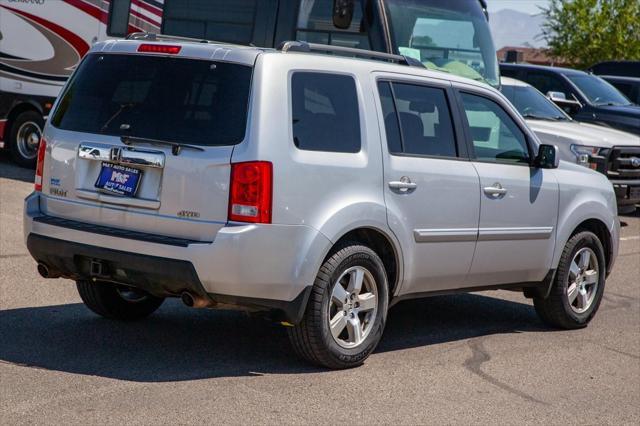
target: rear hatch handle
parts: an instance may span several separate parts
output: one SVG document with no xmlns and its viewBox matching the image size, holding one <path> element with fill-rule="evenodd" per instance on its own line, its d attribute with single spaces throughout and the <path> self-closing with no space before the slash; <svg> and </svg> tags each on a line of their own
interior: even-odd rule
<svg viewBox="0 0 640 426">
<path fill-rule="evenodd" d="M 203 152 L 206 151 L 202 148 L 197 146 L 175 142 L 153 139 L 128 136 L 121 136 L 121 140 L 125 145 L 129 145 L 141 143 L 160 146 L 170 146 L 172 149 L 172 154 L 175 156 L 179 155 L 182 149 L 188 149 L 195 150 Z"/>
<path fill-rule="evenodd" d="M 78 149 L 78 157 L 83 159 L 90 160 L 104 161 L 108 162 L 152 168 L 164 168 L 165 162 L 165 154 L 159 151 L 141 150 L 137 150 L 132 148 L 90 143 L 81 143 Z"/>
</svg>

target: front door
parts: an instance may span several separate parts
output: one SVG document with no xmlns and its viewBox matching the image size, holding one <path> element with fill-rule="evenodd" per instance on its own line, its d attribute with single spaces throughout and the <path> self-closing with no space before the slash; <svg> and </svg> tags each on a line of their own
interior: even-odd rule
<svg viewBox="0 0 640 426">
<path fill-rule="evenodd" d="M 479 179 L 473 164 L 468 160 L 461 130 L 460 117 L 452 113 L 453 97 L 449 83 L 425 85 L 424 81 L 400 80 L 379 78 L 377 84 L 381 102 L 380 122 L 383 123 L 384 189 L 390 227 L 400 242 L 404 264 L 404 279 L 400 292 L 406 295 L 462 287 L 471 264 L 476 242 L 480 202 Z"/>
<path fill-rule="evenodd" d="M 541 281 L 549 270 L 553 256 L 558 209 L 558 184 L 552 170 L 531 167 L 534 148 L 529 142 L 527 135 L 512 117 L 513 110 L 494 95 L 459 92 L 468 125 L 468 133 L 473 143 L 471 147 L 474 165 L 480 177 L 480 219 L 477 245 L 468 281 L 469 286 L 477 286 L 524 282 Z"/>
</svg>

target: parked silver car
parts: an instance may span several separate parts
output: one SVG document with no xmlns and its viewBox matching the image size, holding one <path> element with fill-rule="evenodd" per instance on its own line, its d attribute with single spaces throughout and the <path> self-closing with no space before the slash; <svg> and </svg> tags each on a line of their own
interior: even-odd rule
<svg viewBox="0 0 640 426">
<path fill-rule="evenodd" d="M 575 121 L 540 92 L 532 86 L 519 80 L 503 77 L 501 91 L 523 116 L 529 126 L 543 143 L 555 145 L 559 148 L 560 159 L 576 163 L 600 172 L 609 177 L 617 196 L 619 213 L 629 213 L 635 211 L 636 205 L 640 203 L 640 136 L 603 126 Z"/>
<path fill-rule="evenodd" d="M 613 189 L 605 176 L 575 164 L 559 163 L 555 146 L 541 144 L 511 104 L 497 90 L 478 82 L 422 68 L 416 61 L 400 56 L 290 42 L 278 50 L 189 42 L 147 35 L 95 44 L 64 89 L 45 128 L 37 166 L 36 191 L 25 200 L 24 236 L 42 276 L 73 279 L 86 306 L 103 317 L 128 320 L 145 317 L 155 311 L 166 297 L 180 297 L 188 306 L 263 311 L 287 327 L 295 351 L 307 360 L 333 369 L 360 365 L 376 347 L 382 335 L 389 307 L 401 300 L 451 292 L 506 288 L 523 291 L 546 323 L 559 328 L 583 328 L 596 313 L 618 250 L 619 226 Z"/>
</svg>

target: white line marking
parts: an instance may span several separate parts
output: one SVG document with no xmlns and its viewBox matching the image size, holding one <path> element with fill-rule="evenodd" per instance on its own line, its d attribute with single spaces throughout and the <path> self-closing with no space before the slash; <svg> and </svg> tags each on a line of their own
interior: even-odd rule
<svg viewBox="0 0 640 426">
<path fill-rule="evenodd" d="M 630 237 L 621 237 L 620 240 L 623 241 L 632 240 L 636 240 L 640 239 L 640 236 L 634 236 Z"/>
</svg>

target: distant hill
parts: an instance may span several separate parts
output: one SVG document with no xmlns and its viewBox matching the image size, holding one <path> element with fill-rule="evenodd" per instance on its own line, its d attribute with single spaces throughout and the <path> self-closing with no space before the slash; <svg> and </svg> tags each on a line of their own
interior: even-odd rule
<svg viewBox="0 0 640 426">
<path fill-rule="evenodd" d="M 544 17 L 540 15 L 531 15 L 510 9 L 504 9 L 490 14 L 489 22 L 496 49 L 506 46 L 520 46 L 545 47 L 546 43 L 538 37 L 542 32 L 541 26 L 544 21 Z"/>
</svg>

